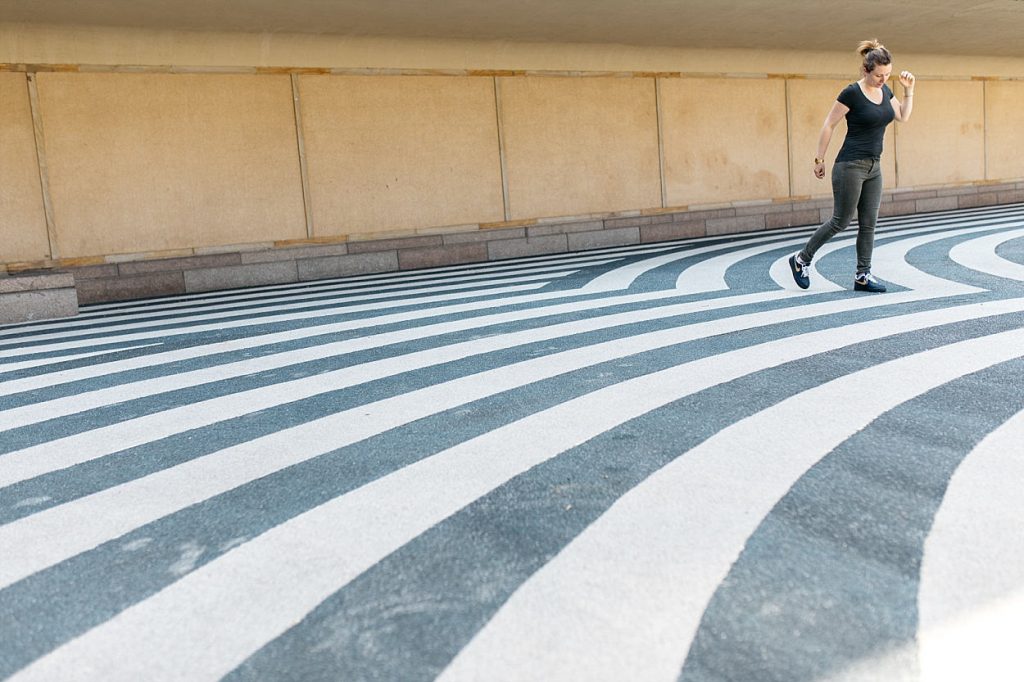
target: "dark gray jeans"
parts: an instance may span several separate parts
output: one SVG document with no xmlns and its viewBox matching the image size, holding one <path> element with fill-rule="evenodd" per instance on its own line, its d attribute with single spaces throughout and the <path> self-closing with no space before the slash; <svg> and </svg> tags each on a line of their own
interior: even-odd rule
<svg viewBox="0 0 1024 682">
<path fill-rule="evenodd" d="M 874 236 L 883 185 L 879 159 L 860 159 L 834 163 L 832 174 L 834 208 L 832 217 L 818 228 L 808 241 L 800 255 L 803 262 L 810 263 L 814 255 L 821 246 L 849 225 L 856 209 L 858 220 L 858 233 L 856 242 L 857 262 L 857 273 L 870 272 L 873 248 Z"/>
</svg>

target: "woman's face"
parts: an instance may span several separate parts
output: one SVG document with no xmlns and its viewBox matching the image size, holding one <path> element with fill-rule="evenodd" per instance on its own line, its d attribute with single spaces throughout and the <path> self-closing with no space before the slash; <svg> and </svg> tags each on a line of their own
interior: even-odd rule
<svg viewBox="0 0 1024 682">
<path fill-rule="evenodd" d="M 865 73 L 866 83 L 870 86 L 880 88 L 887 82 L 892 72 L 892 64 L 886 65 L 876 65 L 873 70 Z"/>
</svg>

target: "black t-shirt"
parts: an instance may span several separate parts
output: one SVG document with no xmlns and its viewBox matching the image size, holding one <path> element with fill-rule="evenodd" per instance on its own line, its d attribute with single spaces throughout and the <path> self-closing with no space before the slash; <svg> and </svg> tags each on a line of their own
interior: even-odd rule
<svg viewBox="0 0 1024 682">
<path fill-rule="evenodd" d="M 868 99 L 856 81 L 843 89 L 837 98 L 839 102 L 848 107 L 850 111 L 846 114 L 847 128 L 847 135 L 836 160 L 837 162 L 880 157 L 882 152 L 884 135 L 886 126 L 895 119 L 895 114 L 891 102 L 893 94 L 887 85 L 882 86 L 882 102 L 878 105 Z"/>
</svg>

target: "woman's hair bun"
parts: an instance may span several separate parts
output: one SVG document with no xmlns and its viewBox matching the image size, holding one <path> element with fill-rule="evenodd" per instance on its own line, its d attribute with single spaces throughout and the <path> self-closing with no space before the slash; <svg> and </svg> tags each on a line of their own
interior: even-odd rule
<svg viewBox="0 0 1024 682">
<path fill-rule="evenodd" d="M 857 51 L 863 58 L 870 52 L 877 49 L 885 49 L 883 45 L 876 39 L 872 39 L 870 40 L 865 40 L 860 42 Z"/>
<path fill-rule="evenodd" d="M 863 63 L 862 68 L 869 73 L 873 71 L 876 66 L 891 64 L 892 60 L 891 53 L 876 39 L 861 41 L 856 52 L 863 58 Z"/>
</svg>

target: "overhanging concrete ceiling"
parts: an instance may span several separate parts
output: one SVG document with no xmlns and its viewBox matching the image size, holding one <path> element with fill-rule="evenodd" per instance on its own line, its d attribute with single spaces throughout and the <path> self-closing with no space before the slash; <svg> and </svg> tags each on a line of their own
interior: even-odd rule
<svg viewBox="0 0 1024 682">
<path fill-rule="evenodd" d="M 0 0 L 0 22 L 128 27 L 198 31 L 284 32 L 338 35 L 582 43 L 613 43 L 643 46 L 749 48 L 807 51 L 851 49 L 861 38 L 878 37 L 896 52 L 1024 57 L 1024 0 L 861 2 L 826 0 Z"/>
</svg>

